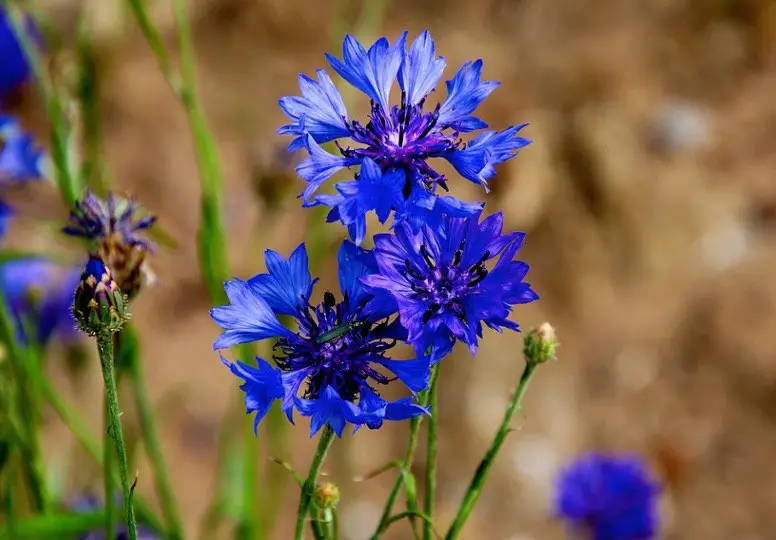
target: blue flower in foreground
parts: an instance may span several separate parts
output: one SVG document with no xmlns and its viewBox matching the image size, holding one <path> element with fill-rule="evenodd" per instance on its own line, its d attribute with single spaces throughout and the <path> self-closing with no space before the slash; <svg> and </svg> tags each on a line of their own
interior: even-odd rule
<svg viewBox="0 0 776 540">
<path fill-rule="evenodd" d="M 501 212 L 479 221 L 479 215 L 463 218 L 443 217 L 440 231 L 425 226 L 416 234 L 407 223 L 397 226 L 393 234 L 375 235 L 375 254 L 379 271 L 362 279 L 372 292 L 389 293 L 397 305 L 401 322 L 408 332 L 408 340 L 419 353 L 427 354 L 430 348 L 432 361 L 437 361 L 451 350 L 456 340 L 465 342 L 472 352 L 476 352 L 478 340 L 482 335 L 482 323 L 499 332 L 503 328 L 519 330 L 519 325 L 507 319 L 514 304 L 530 303 L 539 297 L 524 280 L 530 266 L 522 261 L 513 260 L 522 244 L 526 234 L 517 232 L 501 235 L 503 220 Z M 384 297 L 376 296 L 372 303 L 384 303 Z M 488 262 L 496 258 L 496 262 L 489 267 Z"/>
<path fill-rule="evenodd" d="M 20 338 L 26 340 L 28 324 L 32 323 L 36 333 L 35 338 L 39 344 L 44 344 L 54 337 L 68 343 L 76 341 L 80 336 L 75 328 L 75 322 L 71 313 L 73 294 L 80 277 L 80 269 L 63 267 L 43 258 L 9 260 L 0 266 L 0 282 L 11 312 L 16 320 Z"/>
<path fill-rule="evenodd" d="M 0 58 L 2 58 L 0 65 L 0 96 L 4 95 L 16 88 L 27 80 L 30 74 L 30 66 L 13 29 L 5 8 L 0 7 Z M 34 34 L 34 28 L 28 19 L 28 29 Z"/>
<path fill-rule="evenodd" d="M 561 471 L 557 481 L 555 508 L 557 514 L 571 524 L 573 528 L 591 540 L 648 540 L 656 537 L 658 528 L 657 505 L 660 488 L 650 475 L 644 462 L 636 457 L 612 456 L 597 454 L 589 454 L 578 459 Z"/>
<path fill-rule="evenodd" d="M 314 282 L 308 268 L 308 257 L 304 244 L 300 245 L 286 261 L 276 252 L 267 249 L 265 259 L 269 273 L 257 275 L 247 281 L 236 279 L 224 284 L 231 305 L 213 308 L 210 315 L 225 331 L 215 342 L 214 349 L 276 337 L 272 355 L 277 368 L 258 357 L 256 367 L 239 362 L 222 361 L 243 381 L 247 412 L 256 412 L 255 429 L 275 400 L 280 400 L 291 422 L 294 407 L 304 416 L 311 417 L 311 436 L 327 423 L 340 437 L 347 423 L 377 429 L 386 420 L 403 420 L 428 412 L 409 397 L 390 402 L 381 398 L 375 388 L 398 378 L 414 393 L 427 387 L 429 376 L 429 362 L 422 360 L 394 360 L 385 356 L 407 334 L 395 318 L 390 318 L 395 310 L 366 307 L 373 297 L 362 286 L 359 278 L 376 270 L 374 256 L 346 240 L 338 252 L 339 278 L 343 298 L 339 303 L 331 292 L 325 292 L 322 303 L 314 306 L 309 302 Z M 296 333 L 287 329 L 278 321 L 278 315 L 292 316 L 297 322 Z M 386 370 L 396 377 L 384 374 Z"/>
<path fill-rule="evenodd" d="M 24 132 L 14 118 L 0 114 L 0 185 L 9 183 L 41 178 L 41 168 L 42 152 L 36 146 L 32 137 Z"/>
<path fill-rule="evenodd" d="M 471 114 L 499 84 L 481 80 L 482 60 L 465 63 L 447 83 L 447 99 L 428 110 L 423 107 L 438 82 L 447 63 L 436 55 L 434 42 L 428 32 L 423 33 L 406 49 L 406 32 L 392 45 L 383 37 L 366 50 L 352 35 L 344 38 L 343 61 L 326 54 L 329 64 L 345 80 L 371 98 L 371 111 L 366 125 L 349 118 L 341 96 L 325 71 L 317 70 L 318 81 L 303 74 L 298 78 L 302 97 L 284 97 L 278 103 L 292 122 L 278 129 L 278 133 L 295 136 L 288 148 L 292 151 L 305 147 L 310 155 L 296 170 L 309 183 L 303 193 L 306 205 L 324 204 L 332 207 L 329 221 L 340 221 L 347 226 L 354 241 L 360 244 L 364 234 L 366 213 L 374 210 L 383 223 L 393 210 L 395 222 L 409 221 L 415 231 L 434 214 L 447 214 L 459 217 L 476 214 L 483 206 L 479 203 L 465 203 L 451 196 L 437 196 L 438 188 L 448 189 L 446 177 L 435 169 L 429 159 L 436 158 L 447 160 L 463 177 L 486 188 L 495 171 L 494 166 L 511 158 L 530 141 L 517 135 L 524 125 L 510 127 L 502 132 L 484 131 L 468 143 L 459 138 L 461 134 L 486 128 L 487 124 Z M 338 170 L 355 165 L 361 166 L 353 181 L 336 184 L 337 195 L 314 195 L 319 187 Z M 398 80 L 401 97 L 399 105 L 390 105 L 390 94 L 394 79 Z M 320 143 L 336 140 L 340 156 L 321 149 Z M 351 139 L 358 147 L 343 146 L 339 139 Z M 431 221 L 438 224 L 440 218 L 432 216 Z"/>
<path fill-rule="evenodd" d="M 77 512 L 89 512 L 98 510 L 102 507 L 102 503 L 93 495 L 88 495 L 80 498 L 70 505 L 70 509 Z M 77 540 L 108 540 L 104 529 L 99 529 L 77 535 Z M 137 536 L 138 540 L 161 540 L 160 536 L 153 532 L 149 528 L 142 526 L 137 526 Z M 129 536 L 126 526 L 119 523 L 112 540 L 128 540 Z M 121 505 L 121 498 L 119 495 L 117 504 Z"/>
</svg>

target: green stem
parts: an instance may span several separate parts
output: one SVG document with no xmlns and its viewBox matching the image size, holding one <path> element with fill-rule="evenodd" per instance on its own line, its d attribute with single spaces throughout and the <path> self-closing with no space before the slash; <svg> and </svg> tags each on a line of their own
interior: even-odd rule
<svg viewBox="0 0 776 540">
<path fill-rule="evenodd" d="M 118 460 L 120 479 L 124 500 L 127 526 L 130 540 L 137 540 L 137 534 L 133 504 L 133 489 L 130 485 L 127 460 L 127 456 L 120 416 L 117 387 L 115 377 L 113 351 L 113 334 L 107 331 L 101 331 L 97 337 L 97 343 L 108 405 L 110 424 L 109 433 L 114 443 Z M 106 468 L 105 474 L 110 475 L 111 471 Z"/>
<path fill-rule="evenodd" d="M 424 496 L 424 513 L 429 519 L 423 521 L 423 540 L 430 540 L 432 533 L 432 524 L 436 487 L 437 465 L 437 448 L 438 408 L 438 386 L 437 382 L 439 374 L 440 366 L 438 363 L 432 368 L 432 372 L 428 396 L 428 405 L 430 406 L 431 416 L 428 421 L 427 430 L 426 477 Z M 414 518 L 410 516 L 411 523 L 414 529 Z"/>
<path fill-rule="evenodd" d="M 51 385 L 48 379 L 40 378 L 42 393 L 44 398 L 54 410 L 71 433 L 75 436 L 76 440 L 87 454 L 100 466 L 104 468 L 103 451 L 99 444 L 92 436 L 86 423 L 64 400 L 60 394 Z M 142 522 L 149 525 L 153 529 L 159 531 L 164 530 L 161 522 L 151 511 L 145 503 L 138 497 L 134 502 L 135 509 Z M 111 467 L 114 486 L 117 482 L 118 473 Z"/>
<path fill-rule="evenodd" d="M 420 428 L 423 416 L 415 416 L 410 421 L 410 432 L 404 458 L 400 465 L 400 474 L 398 475 L 384 506 L 382 514 L 374 534 L 371 538 L 376 539 L 387 527 L 396 500 L 400 490 L 405 481 L 405 474 L 407 474 L 412 464 L 417 445 Z M 423 391 L 420 396 L 420 404 L 426 406 L 427 391 Z M 408 498 L 408 506 L 410 502 Z"/>
<path fill-rule="evenodd" d="M 113 469 L 115 446 L 111 443 L 110 434 L 111 421 L 110 412 L 106 393 L 104 400 L 104 431 L 103 452 L 104 484 L 105 510 L 106 538 L 113 538 L 117 523 L 117 519 L 115 499 L 115 478 L 113 474 Z"/>
<path fill-rule="evenodd" d="M 309 470 L 308 475 L 301 490 L 295 532 L 294 540 L 303 540 L 304 532 L 304 527 L 307 515 L 312 499 L 318 475 L 327 453 L 334 439 L 334 431 L 327 425 L 320 437 L 318 446 Z"/>
<path fill-rule="evenodd" d="M 511 429 L 510 425 L 514 415 L 521 407 L 521 402 L 533 374 L 538 364 L 531 362 L 527 362 L 514 393 L 505 412 L 502 422 L 491 445 L 477 468 L 469 486 L 463 498 L 458 511 L 454 520 L 445 536 L 445 540 L 453 540 L 457 538 L 474 507 L 479 497 L 491 467 L 499 451 Z"/>
<path fill-rule="evenodd" d="M 41 388 L 31 375 L 39 368 L 39 359 L 32 346 L 24 347 L 17 341 L 18 333 L 17 326 L 9 309 L 5 291 L 0 288 L 0 338 L 8 346 L 9 364 L 18 395 L 18 402 L 16 406 L 20 416 L 23 431 L 19 435 L 23 442 L 20 449 L 22 453 L 22 467 L 33 501 L 33 506 L 36 511 L 45 512 L 47 508 L 47 501 L 42 461 L 37 433 L 38 417 L 37 401 L 33 393 Z"/>
<path fill-rule="evenodd" d="M 139 417 L 143 441 L 153 473 L 162 512 L 167 526 L 167 530 L 170 540 L 180 540 L 184 539 L 183 528 L 164 457 L 161 444 L 158 437 L 158 431 L 145 380 L 139 349 L 138 339 L 133 326 L 125 325 L 124 329 L 118 334 L 118 342 L 123 354 L 127 355 L 129 373 Z"/>
<path fill-rule="evenodd" d="M 7 8 L 11 25 L 24 53 L 28 60 L 38 89 L 46 105 L 47 113 L 51 126 L 51 144 L 50 153 L 55 169 L 57 185 L 67 206 L 71 208 L 81 192 L 79 180 L 71 165 L 70 127 L 63 98 L 58 93 L 46 71 L 45 64 L 38 48 L 27 31 L 25 18 L 19 8 L 10 4 Z"/>
</svg>

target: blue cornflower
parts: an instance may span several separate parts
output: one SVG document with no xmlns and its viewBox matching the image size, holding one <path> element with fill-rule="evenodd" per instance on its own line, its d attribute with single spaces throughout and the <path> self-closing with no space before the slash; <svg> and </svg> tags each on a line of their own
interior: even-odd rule
<svg viewBox="0 0 776 540">
<path fill-rule="evenodd" d="M 223 360 L 235 375 L 243 379 L 247 412 L 256 412 L 255 429 L 274 401 L 278 399 L 291 422 L 294 407 L 304 416 L 311 417 L 311 436 L 327 423 L 340 437 L 346 423 L 377 429 L 386 420 L 402 420 L 428 412 L 409 397 L 389 402 L 378 395 L 374 385 L 385 385 L 397 378 L 415 393 L 428 385 L 429 363 L 420 359 L 402 361 L 390 359 L 385 355 L 407 334 L 395 318 L 391 319 L 394 310 L 389 306 L 366 306 L 374 298 L 362 286 L 359 278 L 377 270 L 373 255 L 345 240 L 338 253 L 339 280 L 343 298 L 339 303 L 329 290 L 319 305 L 310 304 L 310 297 L 314 283 L 309 272 L 306 248 L 302 243 L 286 261 L 276 252 L 267 249 L 265 256 L 268 273 L 255 276 L 247 281 L 235 279 L 224 284 L 231 305 L 213 308 L 210 315 L 225 331 L 214 343 L 215 350 L 272 337 L 277 339 L 272 351 L 276 367 L 257 357 L 257 366 Z M 280 324 L 278 314 L 296 318 L 297 329 L 294 333 Z M 393 373 L 395 378 L 384 374 L 385 370 Z"/>
<path fill-rule="evenodd" d="M 76 267 L 64 267 L 44 258 L 31 258 L 10 260 L 0 265 L 0 285 L 3 289 L 10 310 L 16 321 L 20 339 L 27 341 L 30 324 L 36 333 L 35 338 L 37 343 L 44 344 L 54 337 L 68 343 L 76 341 L 79 337 L 71 311 L 73 294 L 80 277 L 80 270 Z"/>
<path fill-rule="evenodd" d="M 0 200 L 0 241 L 4 237 L 7 231 L 9 222 L 13 214 L 12 208 L 4 202 L 5 201 Z"/>
<path fill-rule="evenodd" d="M 0 185 L 32 179 L 41 179 L 42 151 L 34 144 L 34 139 L 23 131 L 16 120 L 9 116 L 0 114 Z"/>
<path fill-rule="evenodd" d="M 302 97 L 284 97 L 278 103 L 292 122 L 278 129 L 278 133 L 295 136 L 289 147 L 290 152 L 305 147 L 310 155 L 296 170 L 309 183 L 303 193 L 306 206 L 321 204 L 333 207 L 328 221 L 338 220 L 348 227 L 351 237 L 359 245 L 364 238 L 366 213 L 373 210 L 383 223 L 393 210 L 395 222 L 409 221 L 416 232 L 422 223 L 439 223 L 439 213 L 462 217 L 475 214 L 483 208 L 481 203 L 465 203 L 452 196 L 437 196 L 437 188 L 448 189 L 446 177 L 431 166 L 430 158 L 444 158 L 465 178 L 486 188 L 495 173 L 494 166 L 511 158 L 530 141 L 517 135 L 524 125 L 510 127 L 502 132 L 485 131 L 468 143 L 459 138 L 461 134 L 486 128 L 487 124 L 472 114 L 482 101 L 498 86 L 497 82 L 481 81 L 482 60 L 464 63 L 447 85 L 447 98 L 428 111 L 423 108 L 438 82 L 447 63 L 436 55 L 434 41 L 425 31 L 406 49 L 406 32 L 391 46 L 386 38 L 379 39 L 367 51 L 353 36 L 345 36 L 342 60 L 326 54 L 329 64 L 346 81 L 366 94 L 371 99 L 371 112 L 366 126 L 349 118 L 341 96 L 325 70 L 317 70 L 318 81 L 303 74 L 298 78 Z M 337 195 L 315 195 L 320 185 L 338 171 L 355 165 L 361 166 L 353 181 L 336 184 Z M 394 78 L 398 80 L 401 94 L 400 105 L 390 105 L 390 93 Z M 325 151 L 319 144 L 336 139 L 340 156 Z M 340 139 L 351 139 L 358 147 L 342 146 Z"/>
<path fill-rule="evenodd" d="M 151 228 L 157 219 L 154 215 L 147 214 L 141 206 L 132 199 L 121 198 L 112 193 L 108 195 L 107 201 L 102 200 L 88 189 L 83 198 L 75 203 L 75 207 L 70 214 L 70 225 L 63 228 L 63 232 L 71 236 L 83 238 L 90 242 L 99 257 L 111 271 L 121 291 L 132 299 L 142 287 L 146 255 L 154 250 L 154 245 L 140 234 Z"/>
<path fill-rule="evenodd" d="M 30 75 L 30 66 L 10 22 L 6 8 L 0 6 L 0 57 L 2 61 L 0 65 L 0 97 L 12 91 L 27 80 Z M 37 38 L 32 21 L 28 18 L 28 29 L 33 36 Z"/>
<path fill-rule="evenodd" d="M 651 477 L 643 460 L 637 457 L 608 455 L 593 453 L 579 458 L 561 471 L 557 480 L 555 510 L 557 514 L 571 524 L 573 528 L 591 540 L 648 540 L 656 537 L 658 527 L 657 506 L 660 487 Z"/>
<path fill-rule="evenodd" d="M 408 224 L 397 225 L 393 234 L 376 234 L 374 251 L 379 271 L 361 279 L 372 292 L 389 293 L 397 305 L 401 322 L 408 332 L 407 340 L 422 354 L 431 353 L 433 362 L 450 352 L 456 340 L 466 343 L 473 354 L 476 350 L 483 323 L 498 332 L 503 328 L 519 330 L 518 324 L 507 319 L 513 306 L 538 300 L 538 296 L 524 280 L 530 266 L 522 261 L 513 260 L 522 244 L 526 234 L 517 232 L 502 235 L 503 215 L 496 213 L 479 222 L 479 215 L 462 218 L 443 216 L 439 230 L 424 225 L 416 234 Z M 373 302 L 385 303 L 384 297 L 378 295 Z M 497 261 L 489 269 L 488 261 L 498 257 Z"/>
</svg>

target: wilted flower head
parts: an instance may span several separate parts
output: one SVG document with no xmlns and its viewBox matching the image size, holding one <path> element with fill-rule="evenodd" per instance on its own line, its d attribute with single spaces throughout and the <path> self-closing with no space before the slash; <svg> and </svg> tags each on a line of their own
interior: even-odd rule
<svg viewBox="0 0 776 540">
<path fill-rule="evenodd" d="M 557 515 L 568 522 L 581 537 L 591 540 L 649 540 L 656 537 L 658 528 L 657 501 L 660 489 L 658 485 L 651 477 L 644 462 L 637 457 L 615 456 L 594 453 L 582 456 L 561 471 L 557 481 L 555 508 Z"/>
<path fill-rule="evenodd" d="M 416 231 L 422 223 L 438 223 L 440 213 L 460 217 L 476 214 L 483 205 L 462 202 L 453 196 L 437 196 L 438 189 L 448 190 L 448 179 L 434 168 L 431 158 L 440 158 L 449 162 L 465 178 L 487 189 L 488 182 L 495 174 L 494 166 L 511 158 L 530 141 L 517 135 L 523 125 L 511 127 L 503 131 L 484 131 L 468 142 L 461 140 L 461 134 L 484 129 L 488 125 L 472 114 L 482 101 L 497 87 L 499 83 L 481 80 L 482 60 L 465 63 L 447 83 L 447 98 L 433 106 L 425 108 L 446 66 L 445 59 L 436 56 L 434 41 L 425 31 L 406 49 L 406 31 L 392 46 L 384 36 L 366 50 L 353 36 L 346 36 L 343 46 L 343 61 L 326 54 L 329 64 L 345 80 L 371 98 L 371 110 L 366 124 L 350 119 L 341 96 L 326 71 L 317 69 L 318 81 L 301 74 L 299 80 L 302 97 L 283 97 L 279 104 L 291 121 L 277 132 L 295 136 L 289 147 L 291 151 L 305 147 L 310 155 L 296 170 L 309 183 L 303 194 L 306 205 L 324 204 L 333 207 L 328 220 L 338 220 L 348 227 L 352 239 L 360 244 L 365 234 L 365 215 L 374 210 L 382 223 L 393 212 L 395 222 L 408 221 Z M 360 164 L 354 180 L 337 184 L 337 195 L 314 195 L 319 187 L 338 170 Z M 394 79 L 398 80 L 402 96 L 398 105 L 391 105 L 390 94 Z M 325 151 L 319 144 L 336 139 L 339 156 Z M 345 139 L 351 139 L 357 146 L 345 146 Z"/>
<path fill-rule="evenodd" d="M 37 343 L 44 344 L 54 337 L 70 344 L 79 338 L 71 312 L 73 292 L 78 282 L 80 272 L 78 268 L 64 267 L 43 258 L 11 259 L 0 266 L 0 285 L 3 289 L 9 308 L 16 321 L 18 334 L 23 341 L 29 339 L 28 331 L 32 329 L 36 332 L 35 339 Z"/>
<path fill-rule="evenodd" d="M 377 429 L 386 420 L 402 420 L 427 412 L 408 397 L 390 402 L 381 398 L 375 388 L 398 378 L 415 393 L 428 385 L 429 362 L 421 360 L 395 360 L 385 357 L 397 341 L 407 336 L 397 320 L 389 320 L 392 310 L 366 308 L 371 296 L 360 283 L 361 277 L 376 270 L 372 255 L 347 241 L 342 244 L 338 254 L 339 276 L 342 300 L 337 301 L 333 293 L 326 291 L 320 304 L 311 305 L 310 298 L 314 281 L 309 273 L 307 252 L 303 243 L 285 261 L 276 251 L 266 251 L 268 273 L 255 276 L 247 281 L 236 279 L 225 283 L 230 305 L 211 309 L 211 317 L 226 331 L 215 341 L 214 348 L 219 349 L 263 339 L 277 338 L 273 356 L 277 368 L 259 357 L 257 367 L 238 362 L 223 361 L 244 383 L 241 388 L 246 394 L 247 412 L 256 412 L 255 428 L 276 399 L 280 401 L 291 422 L 294 407 L 303 415 L 311 417 L 311 436 L 327 423 L 340 437 L 346 423 Z M 279 323 L 278 314 L 296 318 L 297 328 L 294 333 Z M 392 372 L 396 377 L 387 376 L 383 371 Z"/>
<path fill-rule="evenodd" d="M 466 343 L 472 352 L 476 352 L 483 324 L 499 332 L 503 328 L 519 330 L 518 324 L 508 319 L 513 305 L 530 303 L 539 297 L 524 280 L 530 265 L 514 259 L 526 235 L 518 232 L 502 234 L 503 217 L 499 212 L 479 222 L 479 215 L 463 218 L 444 217 L 439 230 L 426 226 L 415 234 L 407 223 L 397 226 L 393 234 L 376 234 L 374 252 L 379 270 L 362 280 L 372 292 L 382 292 L 383 296 L 376 296 L 372 303 L 386 304 L 386 294 L 397 306 L 401 322 L 408 332 L 407 341 L 414 345 L 419 354 L 431 353 L 432 361 L 437 361 L 450 351 L 456 340 Z"/>
<path fill-rule="evenodd" d="M 6 8 L 0 6 L 0 57 L 2 61 L 0 65 L 0 97 L 12 91 L 27 80 L 30 74 L 30 66 L 13 29 Z M 28 19 L 27 31 L 35 37 L 32 22 Z"/>
<path fill-rule="evenodd" d="M 105 203 L 88 189 L 83 198 L 75 203 L 75 207 L 70 213 L 70 224 L 63 229 L 66 234 L 87 239 L 100 257 L 112 271 L 120 289 L 131 298 L 139 291 L 143 280 L 143 266 L 147 252 L 153 252 L 153 244 L 139 234 L 150 228 L 156 220 L 155 216 L 147 214 L 133 199 L 124 199 L 110 193 Z"/>
</svg>

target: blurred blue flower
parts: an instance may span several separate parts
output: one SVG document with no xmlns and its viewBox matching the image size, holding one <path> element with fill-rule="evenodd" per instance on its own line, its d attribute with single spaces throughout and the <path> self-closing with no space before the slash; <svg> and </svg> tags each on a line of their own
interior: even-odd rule
<svg viewBox="0 0 776 540">
<path fill-rule="evenodd" d="M 0 97 L 12 91 L 27 80 L 30 75 L 30 66 L 10 22 L 6 8 L 0 6 L 0 57 L 2 61 L 0 65 Z M 31 20 L 28 18 L 28 30 L 37 40 L 37 35 Z"/>
<path fill-rule="evenodd" d="M 402 420 L 428 412 L 409 397 L 389 402 L 379 396 L 373 385 L 385 385 L 397 378 L 415 393 L 427 387 L 429 376 L 429 362 L 417 359 L 400 361 L 387 358 L 385 354 L 407 335 L 396 318 L 390 318 L 395 311 L 392 307 L 366 307 L 373 296 L 366 291 L 359 280 L 362 276 L 377 271 L 373 255 L 345 240 L 338 253 L 340 287 L 343 299 L 338 302 L 332 292 L 326 292 L 321 303 L 314 306 L 309 301 L 315 279 L 311 278 L 305 246 L 301 244 L 286 261 L 276 252 L 267 249 L 265 256 L 268 273 L 255 276 L 247 281 L 236 279 L 225 284 L 230 305 L 211 309 L 211 317 L 226 331 L 215 341 L 214 348 L 221 349 L 258 340 L 278 338 L 273 350 L 276 367 L 257 357 L 257 366 L 222 360 L 242 380 L 247 412 L 256 412 L 255 429 L 274 401 L 278 399 L 291 422 L 294 407 L 304 416 L 311 417 L 311 436 L 327 423 L 340 437 L 346 424 L 379 428 L 385 420 Z M 296 333 L 286 329 L 278 320 L 279 315 L 292 316 L 297 322 Z M 380 370 L 392 372 L 396 377 L 385 376 Z"/>
<path fill-rule="evenodd" d="M 6 233 L 10 219 L 13 215 L 13 211 L 11 207 L 4 202 L 5 201 L 0 200 L 0 240 L 2 240 Z"/>
<path fill-rule="evenodd" d="M 408 332 L 408 340 L 422 356 L 431 353 L 431 361 L 436 362 L 451 350 L 456 340 L 464 341 L 475 354 L 482 331 L 482 323 L 499 332 L 503 328 L 519 330 L 518 324 L 508 320 L 513 305 L 530 303 L 539 297 L 524 280 L 530 265 L 514 260 L 526 234 L 517 232 L 502 234 L 503 217 L 499 212 L 479 222 L 479 215 L 463 218 L 444 216 L 438 230 L 425 226 L 416 234 L 408 224 L 397 225 L 393 234 L 376 234 L 374 251 L 379 271 L 361 279 L 370 291 L 390 294 L 397 307 L 401 322 Z M 375 296 L 370 304 L 385 304 L 385 296 Z M 488 261 L 496 258 L 496 262 L 488 267 Z"/>
<path fill-rule="evenodd" d="M 658 484 L 652 479 L 643 460 L 637 457 L 608 455 L 593 453 L 581 457 L 562 470 L 558 477 L 554 504 L 557 515 L 567 521 L 583 537 L 592 540 L 648 540 L 656 537 L 658 526 L 657 506 L 660 489 Z"/>
<path fill-rule="evenodd" d="M 383 223 L 393 210 L 395 222 L 409 221 L 416 232 L 432 213 L 462 217 L 475 214 L 483 207 L 480 203 L 465 203 L 451 196 L 437 196 L 437 188 L 448 189 L 446 177 L 435 169 L 429 160 L 434 157 L 447 160 L 462 176 L 486 189 L 495 172 L 494 166 L 511 158 L 530 141 L 517 135 L 524 125 L 514 126 L 500 132 L 486 130 L 467 144 L 460 138 L 460 134 L 485 129 L 487 124 L 471 114 L 499 83 L 481 80 L 482 60 L 464 63 L 447 84 L 447 98 L 429 110 L 424 110 L 425 102 L 439 81 L 446 64 L 445 59 L 436 56 L 434 40 L 424 31 L 407 50 L 405 31 L 392 46 L 386 38 L 379 39 L 367 51 L 353 36 L 346 36 L 343 46 L 343 61 L 326 54 L 329 64 L 345 80 L 371 98 L 371 111 L 367 124 L 349 119 L 342 97 L 325 70 L 317 70 L 317 81 L 303 74 L 298 78 L 302 96 L 284 97 L 278 102 L 291 121 L 277 132 L 295 137 L 288 147 L 292 151 L 305 147 L 310 155 L 296 170 L 308 183 L 303 195 L 306 206 L 321 204 L 333 207 L 328 221 L 341 221 L 349 230 L 352 239 L 359 245 L 364 238 L 366 213 L 374 210 Z M 314 195 L 319 187 L 336 172 L 355 165 L 361 166 L 353 181 L 336 184 L 337 195 Z M 394 78 L 398 80 L 401 94 L 400 105 L 390 105 L 390 93 Z M 340 156 L 325 151 L 319 144 L 336 139 Z M 358 147 L 343 147 L 339 139 L 351 139 Z M 438 215 L 430 221 L 440 222 Z"/>
<path fill-rule="evenodd" d="M 41 169 L 42 151 L 35 145 L 33 137 L 25 133 L 14 118 L 9 116 L 0 114 L 0 186 L 6 184 L 28 180 L 41 179 Z"/>
<path fill-rule="evenodd" d="M 27 331 L 34 328 L 36 343 L 45 344 L 53 337 L 69 344 L 81 338 L 76 330 L 71 308 L 74 292 L 80 277 L 80 270 L 76 267 L 64 267 L 44 258 L 12 259 L 0 265 L 0 284 L 3 288 L 8 306 L 15 319 L 20 339 L 25 341 L 30 337 Z"/>
<path fill-rule="evenodd" d="M 73 504 L 69 505 L 70 509 L 76 512 L 87 512 L 99 510 L 103 506 L 101 502 L 98 498 L 92 495 L 87 495 L 76 500 Z M 148 528 L 141 525 L 137 527 L 137 536 L 138 540 L 161 540 L 161 536 L 155 533 Z M 77 536 L 77 540 L 107 540 L 105 530 L 101 529 L 83 533 Z M 129 540 L 129 535 L 125 524 L 118 524 L 113 540 Z M 117 504 L 121 504 L 121 496 L 116 496 Z"/>
</svg>

